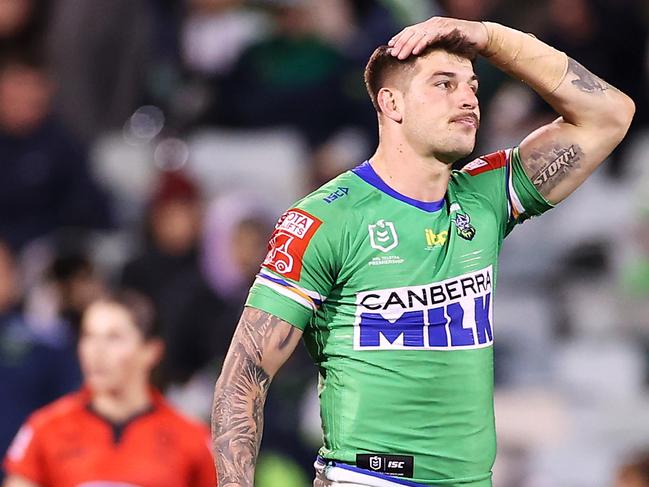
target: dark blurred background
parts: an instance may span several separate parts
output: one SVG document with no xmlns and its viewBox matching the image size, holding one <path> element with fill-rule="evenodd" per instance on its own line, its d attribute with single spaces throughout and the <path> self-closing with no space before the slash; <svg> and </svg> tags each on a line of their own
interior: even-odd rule
<svg viewBox="0 0 649 487">
<path fill-rule="evenodd" d="M 564 51 L 635 99 L 638 111 L 628 137 L 590 181 L 559 208 L 513 232 L 502 251 L 496 316 L 496 407 L 500 450 L 495 472 L 495 487 L 612 486 L 619 467 L 649 444 L 649 86 L 649 5 L 645 0 L 9 0 L 0 0 L 0 454 L 4 452 L 20 424 L 32 410 L 79 386 L 75 349 L 80 316 L 88 302 L 118 284 L 138 289 L 153 300 L 163 324 L 168 353 L 158 381 L 169 399 L 188 414 L 208 420 L 213 387 L 248 290 L 265 252 L 266 240 L 281 211 L 324 181 L 370 157 L 376 143 L 376 117 L 362 84 L 362 71 L 371 52 L 405 25 L 436 15 L 501 22 L 531 33 Z M 301 348 L 276 378 L 270 393 L 257 485 L 261 487 L 303 487 L 310 484 L 311 465 L 320 441 L 315 370 Z M 483 123 L 475 155 L 518 144 L 527 133 L 555 116 L 534 93 L 478 59 Z"/>
</svg>

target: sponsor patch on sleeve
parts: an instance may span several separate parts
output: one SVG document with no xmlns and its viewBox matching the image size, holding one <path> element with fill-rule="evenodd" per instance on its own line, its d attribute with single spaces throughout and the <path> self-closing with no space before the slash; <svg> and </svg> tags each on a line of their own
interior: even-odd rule
<svg viewBox="0 0 649 487">
<path fill-rule="evenodd" d="M 295 281 L 299 281 L 303 264 L 303 257 L 311 239 L 323 221 L 302 210 L 294 208 L 287 211 L 281 216 L 269 241 L 268 252 L 262 266 Z"/>
<path fill-rule="evenodd" d="M 506 165 L 507 157 L 505 151 L 499 151 L 481 157 L 474 160 L 467 164 L 462 170 L 473 176 L 492 170 L 504 167 Z"/>
</svg>

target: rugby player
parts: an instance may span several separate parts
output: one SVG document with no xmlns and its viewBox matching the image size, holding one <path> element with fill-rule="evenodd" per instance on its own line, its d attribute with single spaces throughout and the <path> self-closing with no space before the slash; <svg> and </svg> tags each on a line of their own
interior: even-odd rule
<svg viewBox="0 0 649 487">
<path fill-rule="evenodd" d="M 90 306 L 84 314 L 79 345 L 79 353 L 85 385 L 81 391 L 66 396 L 35 412 L 17 434 L 5 458 L 4 467 L 8 475 L 2 487 L 215 487 L 216 475 L 209 447 L 209 433 L 205 426 L 186 419 L 173 409 L 150 384 L 151 372 L 160 359 L 164 349 L 148 302 L 131 291 L 115 297 L 101 299 Z"/>
<path fill-rule="evenodd" d="M 281 217 L 270 240 L 269 251 L 251 291 L 215 389 L 213 412 L 213 449 L 222 487 L 251 487 L 262 434 L 264 401 L 272 378 L 302 337 L 319 371 L 319 390 L 324 441 L 316 462 L 315 486 L 489 486 L 496 452 L 493 403 L 493 300 L 499 251 L 505 236 L 520 222 L 549 210 L 573 192 L 624 138 L 636 108 L 631 99 L 565 55 L 532 36 L 498 24 L 435 17 L 405 29 L 373 53 L 365 70 L 366 87 L 378 113 L 380 144 L 369 160 L 336 178 L 297 203 Z M 531 87 L 561 116 L 527 136 L 520 144 L 473 160 L 461 171 L 452 171 L 451 164 L 472 152 L 480 120 L 477 78 L 471 62 L 479 54 L 497 67 Z"/>
</svg>

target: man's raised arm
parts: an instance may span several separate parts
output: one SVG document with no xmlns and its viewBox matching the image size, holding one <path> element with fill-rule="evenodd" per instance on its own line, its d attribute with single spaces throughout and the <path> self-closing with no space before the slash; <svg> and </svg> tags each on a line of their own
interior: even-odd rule
<svg viewBox="0 0 649 487">
<path fill-rule="evenodd" d="M 540 193 L 551 203 L 558 203 L 569 195 L 585 180 L 622 140 L 630 125 L 635 109 L 633 101 L 626 95 L 591 73 L 577 62 L 532 36 L 498 24 L 473 22 L 439 17 L 435 17 L 424 22 L 405 28 L 390 41 L 394 55 L 402 59 L 419 52 L 439 35 L 457 29 L 469 39 L 490 62 L 515 78 L 525 82 L 545 99 L 561 116 L 554 122 L 540 128 L 525 138 L 520 147 L 520 154 L 524 169 Z"/>
<path fill-rule="evenodd" d="M 253 487 L 255 466 L 261 440 L 263 427 L 263 409 L 270 382 L 277 371 L 289 357 L 300 340 L 302 332 L 281 319 L 255 308 L 246 307 L 243 312 L 215 388 L 212 416 L 212 427 L 213 449 L 220 487 Z"/>
</svg>

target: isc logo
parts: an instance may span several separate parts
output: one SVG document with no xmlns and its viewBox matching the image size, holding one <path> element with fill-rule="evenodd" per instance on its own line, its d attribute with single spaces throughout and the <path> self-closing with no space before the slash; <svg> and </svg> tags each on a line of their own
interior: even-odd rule
<svg viewBox="0 0 649 487">
<path fill-rule="evenodd" d="M 387 464 L 387 468 L 390 469 L 404 468 L 405 463 L 404 461 L 400 461 L 390 460 Z"/>
<path fill-rule="evenodd" d="M 354 349 L 361 350 L 446 350 L 488 347 L 493 341 L 492 318 L 492 267 L 484 269 L 427 285 L 364 292 L 357 295 L 354 335 Z"/>
</svg>

